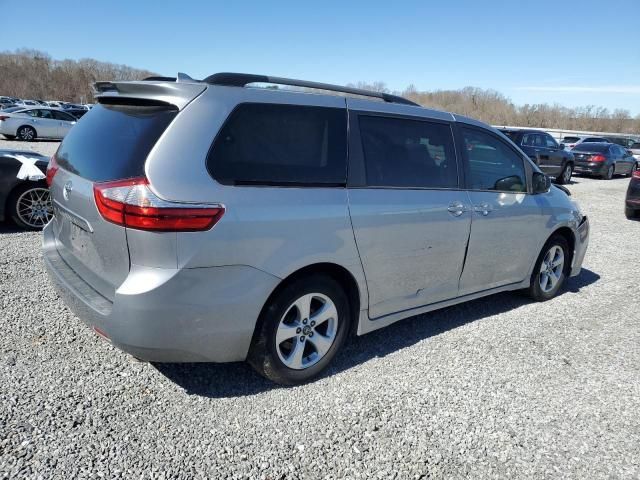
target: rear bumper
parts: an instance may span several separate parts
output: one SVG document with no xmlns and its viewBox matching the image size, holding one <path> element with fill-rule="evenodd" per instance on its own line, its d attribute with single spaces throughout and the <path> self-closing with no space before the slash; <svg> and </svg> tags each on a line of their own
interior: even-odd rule
<svg viewBox="0 0 640 480">
<path fill-rule="evenodd" d="M 579 173 L 593 175 L 602 175 L 606 174 L 607 169 L 609 165 L 583 165 L 575 164 L 574 167 L 574 172 Z"/>
<path fill-rule="evenodd" d="M 114 345 L 142 360 L 161 362 L 220 362 L 241 361 L 246 358 L 257 319 L 267 298 L 279 282 L 278 278 L 248 266 L 229 266 L 191 269 L 160 269 L 133 265 L 127 278 L 116 291 L 113 303 L 94 290 L 67 265 L 57 252 L 51 226 L 46 226 L 43 237 L 43 257 L 50 278 L 65 303 L 87 325 L 104 333 Z"/>
<path fill-rule="evenodd" d="M 589 221 L 587 216 L 584 216 L 575 233 L 575 243 L 570 275 L 572 277 L 580 274 L 583 262 L 587 249 L 589 241 L 590 227 Z"/>
</svg>

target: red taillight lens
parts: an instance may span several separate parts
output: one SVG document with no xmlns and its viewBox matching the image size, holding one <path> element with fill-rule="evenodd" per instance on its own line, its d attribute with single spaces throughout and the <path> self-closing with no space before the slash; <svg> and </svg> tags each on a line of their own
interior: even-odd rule
<svg viewBox="0 0 640 480">
<path fill-rule="evenodd" d="M 591 157 L 590 161 L 593 162 L 602 162 L 606 161 L 606 157 L 603 155 L 598 154 Z"/>
<path fill-rule="evenodd" d="M 46 171 L 46 182 L 49 187 L 51 187 L 53 180 L 53 179 L 57 172 L 59 168 L 56 157 L 55 153 L 50 159 Z"/>
<path fill-rule="evenodd" d="M 640 179 L 640 169 L 637 169 L 632 172 L 632 177 Z"/>
<path fill-rule="evenodd" d="M 3 121 L 8 119 L 11 117 L 4 115 L 0 115 L 0 121 Z"/>
<path fill-rule="evenodd" d="M 136 178 L 126 180 L 94 184 L 94 195 L 97 208 L 105 220 L 123 226 L 140 230 L 163 231 L 201 231 L 210 229 L 218 222 L 223 215 L 225 210 L 220 206 L 199 206 L 165 201 L 153 193 L 146 178 Z"/>
</svg>

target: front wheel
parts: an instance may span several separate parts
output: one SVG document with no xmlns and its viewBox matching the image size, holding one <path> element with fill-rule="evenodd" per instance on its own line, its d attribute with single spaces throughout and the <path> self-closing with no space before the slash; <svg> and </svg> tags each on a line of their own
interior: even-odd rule
<svg viewBox="0 0 640 480">
<path fill-rule="evenodd" d="M 553 235 L 546 243 L 541 252 L 536 262 L 531 278 L 531 282 L 528 293 L 531 298 L 537 301 L 545 301 L 554 297 L 561 288 L 565 280 L 569 267 L 569 247 L 565 238 L 560 235 Z"/>
<path fill-rule="evenodd" d="M 333 278 L 323 275 L 313 275 L 300 278 L 285 287 L 271 299 L 261 315 L 256 333 L 248 357 L 249 363 L 262 375 L 276 383 L 286 385 L 294 385 L 306 382 L 319 374 L 333 359 L 342 345 L 349 331 L 350 317 L 349 303 L 343 288 Z"/>
<path fill-rule="evenodd" d="M 557 180 L 557 183 L 562 185 L 570 183 L 573 171 L 573 166 L 571 163 L 567 163 L 564 168 Z"/>
<path fill-rule="evenodd" d="M 605 173 L 606 174 L 603 174 L 602 178 L 606 180 L 611 180 L 613 177 L 615 168 L 614 165 L 610 165 L 607 169 Z"/>
</svg>

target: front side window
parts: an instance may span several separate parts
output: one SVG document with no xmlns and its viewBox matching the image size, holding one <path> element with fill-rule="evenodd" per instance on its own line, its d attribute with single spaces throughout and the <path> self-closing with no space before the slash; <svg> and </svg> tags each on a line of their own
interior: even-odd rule
<svg viewBox="0 0 640 480">
<path fill-rule="evenodd" d="M 526 177 L 522 158 L 504 142 L 489 134 L 478 130 L 467 128 L 461 128 L 469 164 L 469 188 L 475 190 L 492 190 L 506 192 L 526 192 Z"/>
<path fill-rule="evenodd" d="M 207 167 L 212 176 L 220 183 L 228 185 L 283 185 L 342 186 L 346 184 L 347 132 L 345 109 L 322 107 L 276 104 L 246 103 L 238 106 L 231 114 L 217 136 L 208 156 Z"/>
<path fill-rule="evenodd" d="M 545 136 L 546 147 L 552 149 L 557 149 L 558 147 L 558 145 L 554 138 L 549 135 L 545 135 L 544 138 Z"/>
<path fill-rule="evenodd" d="M 426 188 L 457 188 L 458 184 L 456 157 L 450 125 L 432 122 L 377 116 L 360 115 L 359 125 L 365 162 L 366 182 L 368 186 L 383 187 Z"/>
</svg>

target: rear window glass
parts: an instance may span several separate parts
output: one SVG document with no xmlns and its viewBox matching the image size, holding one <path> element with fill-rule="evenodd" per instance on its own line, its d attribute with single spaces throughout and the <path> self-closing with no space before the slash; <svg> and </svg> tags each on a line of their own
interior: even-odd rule
<svg viewBox="0 0 640 480">
<path fill-rule="evenodd" d="M 588 137 L 590 138 L 585 138 L 583 142 L 587 142 L 591 143 L 598 142 L 607 142 L 609 141 L 605 139 L 600 137 Z"/>
<path fill-rule="evenodd" d="M 167 107 L 149 106 L 97 105 L 84 116 L 83 120 L 73 127 L 62 142 L 56 154 L 57 161 L 62 168 L 92 181 L 98 182 L 129 178 L 144 175 L 144 165 L 149 152 L 177 113 L 176 109 Z"/>
<path fill-rule="evenodd" d="M 595 143 L 591 143 L 587 142 L 588 143 L 582 143 L 574 147 L 573 151 L 578 151 L 599 152 L 605 152 L 610 146 L 610 144 Z"/>
<path fill-rule="evenodd" d="M 515 141 L 518 132 L 514 131 L 505 130 L 501 130 L 502 133 L 508 137 L 513 141 Z"/>
<path fill-rule="evenodd" d="M 207 166 L 210 173 L 220 183 L 230 185 L 316 185 L 341 186 L 346 183 L 347 134 L 345 109 L 321 107 L 252 103 L 246 103 L 238 106 L 231 114 L 217 136 L 208 157 Z"/>
<path fill-rule="evenodd" d="M 562 140 L 563 143 L 574 143 L 580 140 L 580 138 L 578 137 L 574 137 L 566 136 L 568 137 L 564 137 Z"/>
</svg>

